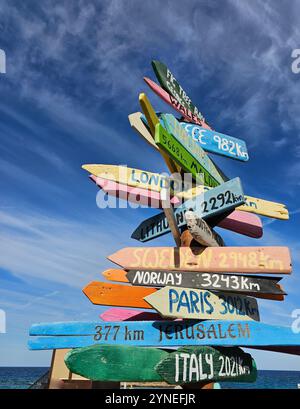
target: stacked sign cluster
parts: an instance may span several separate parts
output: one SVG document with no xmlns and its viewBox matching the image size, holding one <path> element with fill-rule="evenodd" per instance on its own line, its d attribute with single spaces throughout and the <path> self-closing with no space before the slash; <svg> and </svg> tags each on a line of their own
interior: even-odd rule
<svg viewBox="0 0 300 409">
<path fill-rule="evenodd" d="M 122 268 L 106 270 L 103 274 L 107 282 L 91 282 L 82 290 L 92 303 L 112 307 L 104 311 L 99 322 L 67 322 L 34 324 L 30 330 L 29 347 L 34 350 L 68 348 L 72 349 L 65 357 L 66 364 L 71 371 L 92 380 L 105 381 L 165 381 L 171 384 L 207 383 L 230 380 L 252 382 L 256 380 L 256 365 L 250 354 L 243 352 L 241 346 L 300 355 L 300 335 L 294 334 L 289 327 L 273 326 L 260 322 L 257 298 L 282 301 L 286 294 L 279 283 L 280 275 L 292 273 L 289 249 L 285 247 L 227 247 L 218 233 L 214 230 L 215 226 L 254 238 L 259 238 L 264 233 L 259 215 L 279 219 L 288 219 L 288 212 L 284 205 L 245 195 L 239 178 L 228 179 L 208 154 L 215 154 L 239 161 L 246 162 L 249 158 L 245 141 L 214 131 L 165 65 L 153 60 L 152 65 L 161 87 L 150 79 L 144 78 L 149 87 L 182 116 L 177 119 L 172 114 L 156 113 L 145 94 L 140 94 L 139 99 L 142 111 L 129 115 L 129 121 L 134 130 L 162 155 L 169 170 L 169 176 L 127 167 L 101 164 L 84 165 L 92 180 L 107 194 L 148 206 L 162 209 L 158 214 L 142 222 L 131 236 L 142 243 L 156 239 L 167 233 L 172 233 L 176 247 L 132 247 L 124 248 L 109 256 L 109 260 Z"/>
</svg>

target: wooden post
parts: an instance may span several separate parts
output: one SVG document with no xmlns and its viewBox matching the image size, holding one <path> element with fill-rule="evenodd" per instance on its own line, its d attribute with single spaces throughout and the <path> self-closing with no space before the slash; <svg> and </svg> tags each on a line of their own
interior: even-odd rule
<svg viewBox="0 0 300 409">
<path fill-rule="evenodd" d="M 181 246 L 184 247 L 192 246 L 193 247 L 201 247 L 198 242 L 194 240 L 192 236 L 188 230 L 186 230 L 182 232 L 181 237 Z M 214 389 L 214 383 L 210 382 L 211 383 L 205 382 L 199 382 L 195 383 L 181 384 L 182 389 Z"/>
<path fill-rule="evenodd" d="M 173 236 L 177 247 L 180 247 L 181 243 L 180 233 L 175 216 L 174 211 L 170 203 L 170 189 L 162 188 L 160 194 L 163 209 Z"/>
</svg>

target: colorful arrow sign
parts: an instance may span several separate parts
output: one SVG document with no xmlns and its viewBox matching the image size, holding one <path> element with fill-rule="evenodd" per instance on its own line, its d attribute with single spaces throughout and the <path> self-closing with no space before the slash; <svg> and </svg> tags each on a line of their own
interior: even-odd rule
<svg viewBox="0 0 300 409">
<path fill-rule="evenodd" d="M 216 216 L 228 211 L 231 212 L 236 207 L 245 202 L 242 187 L 239 178 L 235 178 L 214 188 L 204 192 L 197 196 L 184 202 L 182 205 L 177 207 L 174 211 L 174 214 L 179 228 L 186 225 L 186 221 L 184 215 L 187 210 L 193 210 L 197 216 L 206 220 L 211 217 Z M 131 237 L 141 241 L 147 241 L 171 232 L 164 213 L 161 213 L 146 220 L 139 225 L 133 233 Z M 226 214 L 224 214 L 225 219 Z"/>
<path fill-rule="evenodd" d="M 196 321 L 184 320 L 182 321 L 164 321 L 104 322 L 99 321 L 91 322 L 66 322 L 33 324 L 30 330 L 30 336 L 34 336 L 29 340 L 28 347 L 33 350 L 75 348 L 99 344 L 165 347 L 184 346 L 200 346 L 204 345 L 215 346 L 232 346 L 259 347 L 259 349 L 275 349 L 280 352 L 300 355 L 300 333 L 293 332 L 290 327 L 269 325 L 253 321 L 221 321 L 208 320 L 200 322 Z"/>
<path fill-rule="evenodd" d="M 262 273 L 285 274 L 291 273 L 291 259 L 289 249 L 286 247 L 212 247 L 202 248 L 182 247 L 178 248 L 166 247 L 130 247 L 124 248 L 107 257 L 111 261 L 126 269 L 142 269 L 181 270 L 205 272 L 228 272 L 249 273 L 253 274 Z"/>
<path fill-rule="evenodd" d="M 167 67 L 167 66 L 156 60 L 152 60 L 152 66 L 157 78 L 162 87 L 175 98 L 176 98 L 179 103 L 189 111 L 190 111 L 199 118 L 200 121 L 205 123 L 206 122 L 204 117 L 196 106 L 192 102 L 190 98 L 189 98 L 187 94 L 179 84 L 174 76 Z"/>
<path fill-rule="evenodd" d="M 199 347 L 183 347 L 174 352 L 169 353 L 155 366 L 155 370 L 159 373 L 164 380 L 171 384 L 175 384 L 190 383 L 208 381 L 225 381 L 248 382 L 254 382 L 257 377 L 257 371 L 255 362 L 250 355 L 243 352 L 240 348 L 234 347 Z"/>
<path fill-rule="evenodd" d="M 197 125 L 186 122 L 180 122 L 180 124 L 186 132 L 190 138 L 200 145 L 205 151 L 224 156 L 234 159 L 242 161 L 248 161 L 249 157 L 247 149 L 246 144 L 243 140 L 232 137 L 213 130 L 210 130 Z"/>
<path fill-rule="evenodd" d="M 253 382 L 256 377 L 256 366 L 250 355 L 245 353 L 239 348 L 186 347 L 180 348 L 175 352 L 154 348 L 111 345 L 93 345 L 93 346 L 73 350 L 68 352 L 65 357 L 65 363 L 70 371 L 93 381 L 156 382 L 165 380 L 169 383 L 174 384 L 197 382 L 207 380 L 213 381 L 218 380 L 226 381 L 231 380 Z"/>
<path fill-rule="evenodd" d="M 214 293 L 207 290 L 200 290 L 167 286 L 145 297 L 144 300 L 148 303 L 163 317 L 191 319 L 203 319 L 254 320 L 259 321 L 259 313 L 256 299 L 248 296 L 230 293 Z"/>
</svg>

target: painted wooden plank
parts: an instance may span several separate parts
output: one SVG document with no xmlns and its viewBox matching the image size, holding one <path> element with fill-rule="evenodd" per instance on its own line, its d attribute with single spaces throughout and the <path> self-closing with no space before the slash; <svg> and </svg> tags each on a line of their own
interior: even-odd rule
<svg viewBox="0 0 300 409">
<path fill-rule="evenodd" d="M 103 282 L 93 281 L 83 288 L 83 292 L 93 304 L 99 305 L 116 306 L 121 306 L 134 308 L 138 308 L 151 309 L 151 306 L 143 299 L 145 296 L 157 291 L 157 289 L 148 287 L 136 287 L 107 283 Z"/>
<path fill-rule="evenodd" d="M 190 154 L 188 150 L 169 133 L 166 130 L 163 126 L 159 123 L 156 128 L 155 139 L 155 143 L 164 151 L 175 161 L 188 173 L 192 174 L 194 179 L 200 183 L 213 187 L 217 186 L 220 184 L 201 164 L 194 156 Z"/>
<path fill-rule="evenodd" d="M 76 322 L 42 323 L 31 325 L 30 332 L 31 338 L 28 344 L 29 348 L 37 350 L 48 349 L 74 348 L 98 344 L 146 346 L 165 347 L 203 345 L 216 346 L 249 346 L 267 350 L 275 347 L 278 352 L 300 354 L 300 333 L 294 333 L 289 326 L 278 326 L 261 323 L 254 321 L 216 321 L 212 320 L 198 321 L 182 320 L 184 321 L 141 321 L 104 323 L 99 321 L 91 322 Z"/>
<path fill-rule="evenodd" d="M 146 142 L 158 151 L 159 151 L 159 149 L 155 143 L 153 137 L 146 127 L 144 122 L 142 121 L 142 117 L 144 116 L 141 112 L 137 112 L 129 115 L 128 118 L 131 126 Z"/>
<path fill-rule="evenodd" d="M 174 270 L 181 270 L 205 272 L 228 272 L 249 273 L 253 274 L 262 273 L 285 274 L 291 273 L 291 259 L 289 249 L 283 246 L 276 246 L 272 247 L 218 247 L 196 248 L 183 247 L 179 248 L 165 247 L 130 247 L 124 248 L 107 257 L 112 262 L 126 269 L 151 269 Z"/>
<path fill-rule="evenodd" d="M 145 297 L 144 300 L 149 304 L 163 317 L 173 318 L 196 319 L 250 320 L 259 321 L 259 314 L 258 305 L 256 299 L 248 296 L 231 293 L 220 292 L 216 293 L 206 290 L 194 289 L 167 286 Z"/>
<path fill-rule="evenodd" d="M 206 129 L 198 125 L 193 124 L 186 122 L 180 122 L 180 124 L 186 132 L 190 138 L 191 138 L 202 147 L 203 150 L 216 154 L 238 160 L 243 161 L 248 161 L 249 157 L 246 144 L 243 140 L 236 138 L 230 136 L 213 130 Z"/>
<path fill-rule="evenodd" d="M 208 346 L 202 347 L 183 347 L 174 352 L 169 353 L 155 366 L 155 370 L 159 373 L 164 380 L 171 384 L 193 383 L 207 381 L 225 381 L 248 382 L 255 382 L 257 375 L 257 371 L 256 364 L 250 354 L 246 353 L 241 349 L 236 347 L 212 347 Z"/>
<path fill-rule="evenodd" d="M 143 79 L 153 92 L 157 95 L 165 102 L 169 105 L 175 110 L 180 113 L 187 122 L 191 122 L 199 125 L 207 129 L 211 129 L 211 127 L 204 122 L 203 122 L 194 114 L 189 110 L 179 103 L 179 101 L 170 94 L 167 92 L 156 83 L 150 79 L 146 77 L 143 78 Z"/>
<path fill-rule="evenodd" d="M 134 310 L 123 308 L 110 308 L 103 313 L 99 315 L 100 319 L 104 321 L 109 321 L 113 322 L 118 321 L 158 321 L 164 319 L 157 313 L 145 311 L 138 310 Z"/>
<path fill-rule="evenodd" d="M 168 190 L 167 189 L 163 189 L 160 194 L 161 196 L 161 200 L 164 212 L 166 218 L 171 231 L 176 245 L 178 247 L 180 247 L 181 243 L 180 233 L 172 206 L 170 204 L 170 195 Z"/>
<path fill-rule="evenodd" d="M 122 282 L 130 282 L 132 285 L 141 286 L 162 287 L 167 286 L 184 287 L 189 288 L 236 292 L 254 296 L 258 298 L 265 298 L 264 295 L 271 295 L 282 296 L 286 294 L 280 285 L 277 284 L 282 278 L 261 276 L 225 274 L 219 273 L 209 273 L 182 271 L 171 271 L 144 269 L 124 271 L 126 270 L 114 269 L 116 270 L 107 270 L 107 276 L 105 271 L 103 274 L 108 280 Z M 274 299 L 282 300 L 283 296 Z"/>
<path fill-rule="evenodd" d="M 157 117 L 155 112 L 151 104 L 146 95 L 147 94 L 141 93 L 139 96 L 139 101 L 143 111 L 147 119 L 152 135 L 153 137 L 155 134 L 155 127 L 159 122 L 159 118 Z M 162 150 L 161 150 L 159 146 L 159 151 L 163 157 L 168 168 L 171 173 L 175 173 L 180 171 L 180 166 L 177 166 L 175 162 Z"/>
<path fill-rule="evenodd" d="M 70 371 L 95 381 L 146 382 L 162 381 L 163 379 L 154 368 L 161 361 L 169 355 L 169 352 L 156 348 L 149 348 L 130 346 L 106 345 L 94 345 L 89 347 L 72 350 L 65 357 L 65 362 Z"/>
<path fill-rule="evenodd" d="M 209 157 L 198 143 L 194 139 L 190 138 L 184 129 L 177 120 L 172 114 L 161 114 L 163 125 L 167 132 L 173 136 L 185 149 L 194 159 L 194 163 L 195 161 L 201 165 L 193 165 L 200 170 L 198 173 L 203 169 L 204 177 L 204 181 L 206 185 L 211 185 L 207 182 L 212 178 L 219 184 L 223 183 L 225 181 L 223 177 L 218 170 L 214 163 Z M 162 126 L 160 122 L 158 123 Z"/>
<path fill-rule="evenodd" d="M 109 165 L 103 164 L 86 164 L 81 167 L 94 176 L 127 185 L 133 187 L 148 189 L 157 192 L 161 192 L 161 189 L 170 189 L 171 193 L 180 192 L 182 185 L 182 181 L 177 178 L 170 176 L 166 173 L 159 174 L 134 168 L 130 168 L 126 166 Z"/>
<path fill-rule="evenodd" d="M 211 217 L 219 215 L 227 211 L 232 211 L 238 206 L 244 202 L 244 197 L 242 187 L 239 178 L 235 178 L 212 189 L 206 191 L 193 198 L 186 201 L 175 209 L 174 213 L 177 221 L 178 227 L 184 227 L 186 223 L 184 215 L 187 210 L 191 210 L 195 211 L 196 215 L 206 220 Z M 170 230 L 164 213 L 161 213 L 145 220 L 136 228 L 131 237 L 140 241 L 147 241 L 157 237 L 159 237 L 170 232 Z M 225 213 L 223 219 L 228 215 Z"/>
<path fill-rule="evenodd" d="M 189 183 L 187 180 L 181 181 L 175 175 L 167 176 L 167 174 L 159 174 L 151 172 L 123 166 L 95 164 L 85 165 L 81 167 L 90 173 L 96 176 L 130 186 L 153 190 L 159 192 L 160 192 L 162 188 L 170 188 L 171 194 L 176 195 L 179 199 L 178 204 L 182 200 L 187 200 L 196 197 L 204 192 L 211 190 L 211 187 L 205 186 L 189 187 Z M 237 207 L 237 210 L 258 214 L 263 216 L 285 220 L 289 219 L 289 213 L 285 206 L 285 205 L 245 195 L 245 204 Z M 182 186 L 183 182 L 186 187 L 184 191 L 182 191 Z"/>
<path fill-rule="evenodd" d="M 185 218 L 188 229 L 194 240 L 195 240 L 200 244 L 207 247 L 211 247 L 226 246 L 221 236 L 212 229 L 210 227 L 205 221 L 204 219 L 197 217 L 193 211 L 187 211 L 185 214 Z"/>
<path fill-rule="evenodd" d="M 289 219 L 289 214 L 287 209 L 284 204 L 269 201 L 245 195 L 245 203 L 237 208 L 237 210 L 253 213 L 268 217 L 285 220 Z M 176 193 L 177 196 L 185 200 L 196 196 L 202 193 L 211 189 L 209 186 L 198 185 L 195 187 L 189 188 L 182 192 Z"/>
<path fill-rule="evenodd" d="M 111 196 L 119 198 L 127 201 L 133 203 L 143 206 L 154 208 L 161 209 L 162 207 L 161 193 L 153 190 L 145 189 L 138 187 L 134 187 L 124 184 L 119 183 L 111 180 L 101 178 L 101 177 L 90 175 L 90 179 L 100 188 L 105 192 Z M 178 199 L 175 197 L 169 197 L 168 200 L 170 204 L 178 203 Z"/>
<path fill-rule="evenodd" d="M 250 355 L 245 353 L 239 348 L 188 347 L 180 348 L 175 352 L 158 348 L 109 345 L 94 345 L 89 347 L 71 350 L 65 355 L 65 363 L 71 372 L 83 376 L 88 379 L 98 381 L 141 382 L 152 382 L 165 380 L 171 384 L 180 384 L 186 382 L 198 382 L 204 380 L 212 380 L 248 382 L 253 382 L 256 377 L 256 366 Z"/>
<path fill-rule="evenodd" d="M 166 65 L 156 60 L 152 60 L 152 66 L 157 78 L 163 89 L 177 99 L 178 102 L 189 111 L 196 115 L 201 122 L 206 123 L 206 126 L 210 126 L 206 122 L 204 117 L 196 106 L 192 102 L 190 98 L 189 98 L 187 94 L 180 85 L 174 76 L 167 67 Z"/>
<path fill-rule="evenodd" d="M 245 235 L 254 238 L 258 238 L 262 237 L 263 233 L 262 221 L 258 216 L 252 213 L 245 212 L 237 210 L 235 210 L 228 216 L 222 220 L 218 223 L 218 227 L 233 231 L 237 233 Z"/>
</svg>

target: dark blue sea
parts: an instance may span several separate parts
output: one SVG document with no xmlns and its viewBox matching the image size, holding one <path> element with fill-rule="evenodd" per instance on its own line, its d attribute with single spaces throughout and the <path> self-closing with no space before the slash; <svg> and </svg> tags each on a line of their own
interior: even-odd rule
<svg viewBox="0 0 300 409">
<path fill-rule="evenodd" d="M 258 373 L 258 377 L 256 383 L 241 383 L 225 382 L 221 383 L 221 388 L 224 389 L 232 388 L 259 389 L 263 388 L 268 389 L 297 389 L 300 384 L 300 371 L 276 371 L 260 370 Z M 0 389 L 26 389 L 44 374 L 47 372 L 48 368 L 42 367 L 0 367 Z"/>
</svg>

